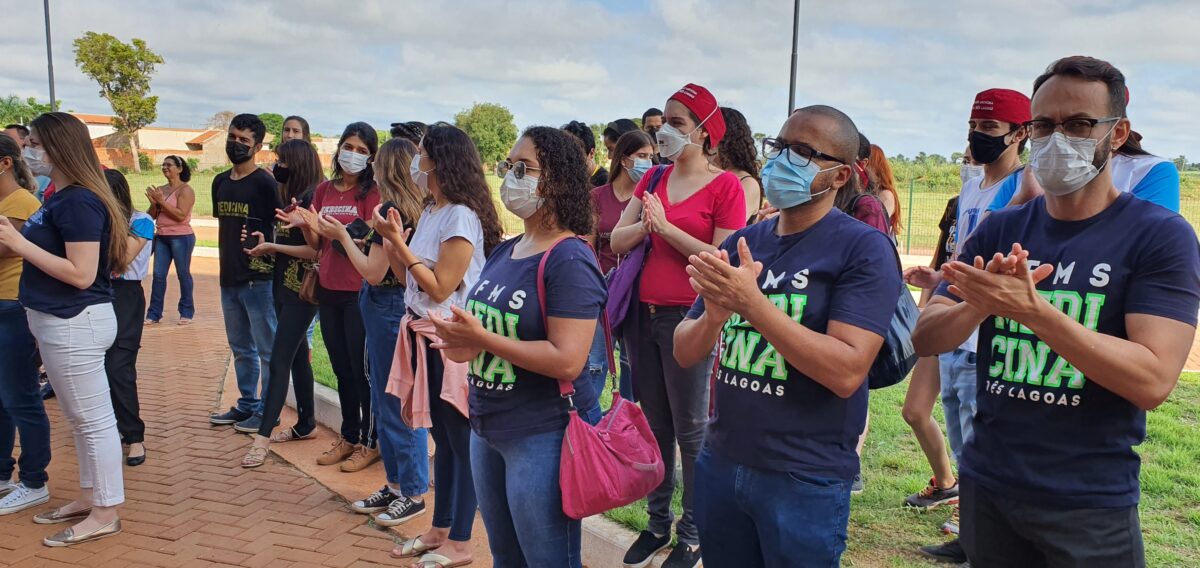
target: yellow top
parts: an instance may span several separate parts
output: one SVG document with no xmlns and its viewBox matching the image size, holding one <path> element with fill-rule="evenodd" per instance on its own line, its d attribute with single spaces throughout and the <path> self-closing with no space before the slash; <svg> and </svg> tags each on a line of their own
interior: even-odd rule
<svg viewBox="0 0 1200 568">
<path fill-rule="evenodd" d="M 0 214 L 14 221 L 23 222 L 30 218 L 42 205 L 33 194 L 24 189 L 19 189 L 0 201 Z M 18 296 L 19 281 L 22 270 L 22 258 L 14 256 L 0 257 L 0 300 L 16 300 Z"/>
</svg>

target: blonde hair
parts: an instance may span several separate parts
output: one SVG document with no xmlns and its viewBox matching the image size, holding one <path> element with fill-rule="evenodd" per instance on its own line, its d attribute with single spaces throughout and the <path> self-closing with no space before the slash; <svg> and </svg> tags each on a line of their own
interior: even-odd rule
<svg viewBox="0 0 1200 568">
<path fill-rule="evenodd" d="M 412 158 L 418 151 L 416 146 L 409 140 L 402 138 L 393 138 L 380 147 L 375 157 L 374 166 L 382 203 L 390 201 L 395 204 L 402 220 L 414 228 L 423 210 L 424 194 L 411 177 L 410 166 Z"/>
<path fill-rule="evenodd" d="M 32 193 L 36 193 L 39 185 L 21 156 L 21 149 L 18 143 L 10 137 L 0 135 L 0 158 L 8 157 L 13 161 L 12 173 L 17 184 Z"/>
<path fill-rule="evenodd" d="M 82 121 L 68 113 L 52 112 L 40 115 L 29 125 L 45 151 L 55 173 L 71 185 L 79 186 L 89 191 L 102 201 L 109 217 L 108 269 L 114 272 L 124 272 L 127 267 L 126 252 L 128 247 L 129 221 L 123 215 L 121 206 L 108 184 L 92 145 L 88 130 Z M 57 187 L 60 192 L 67 187 Z"/>
</svg>

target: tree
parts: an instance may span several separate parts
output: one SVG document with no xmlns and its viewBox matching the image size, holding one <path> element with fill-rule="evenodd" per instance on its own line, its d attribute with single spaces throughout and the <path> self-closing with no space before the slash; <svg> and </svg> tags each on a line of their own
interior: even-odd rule
<svg viewBox="0 0 1200 568">
<path fill-rule="evenodd" d="M 284 122 L 284 117 L 277 113 L 263 113 L 258 115 L 259 119 L 263 122 L 266 128 L 266 132 L 273 135 L 277 145 L 282 138 L 282 130 Z"/>
<path fill-rule="evenodd" d="M 150 91 L 150 77 L 155 70 L 155 66 L 164 62 L 163 58 L 148 48 L 143 40 L 135 38 L 128 45 L 111 35 L 88 32 L 74 41 L 75 64 L 87 75 L 99 84 L 101 96 L 109 101 L 115 115 L 114 126 L 118 133 L 128 137 L 132 156 L 139 156 L 136 132 L 156 119 L 157 96 L 148 96 Z M 135 158 L 134 163 L 135 170 L 140 172 L 141 168 Z"/>
<path fill-rule="evenodd" d="M 18 124 L 27 125 L 35 118 L 41 114 L 51 111 L 51 105 L 39 103 L 33 96 L 22 101 L 18 96 L 11 94 L 4 98 L 0 98 L 0 126 L 11 124 Z M 62 103 L 58 100 L 58 107 L 62 108 Z"/>
<path fill-rule="evenodd" d="M 1187 169 L 1188 163 L 1187 159 L 1184 155 L 1180 155 L 1172 161 L 1176 167 L 1178 171 L 1183 171 Z"/>
<path fill-rule="evenodd" d="M 609 160 L 607 149 L 603 142 L 603 132 L 607 125 L 598 123 L 589 125 L 596 143 L 594 158 L 594 162 L 598 165 L 607 167 Z"/>
<path fill-rule="evenodd" d="M 484 163 L 493 164 L 504 158 L 516 140 L 517 130 L 513 116 L 506 107 L 492 103 L 477 103 L 455 116 L 455 124 L 469 136 L 476 146 Z"/>
<path fill-rule="evenodd" d="M 234 112 L 226 110 L 215 113 L 206 123 L 207 128 L 215 130 L 227 131 L 232 120 L 237 115 Z"/>
<path fill-rule="evenodd" d="M 950 161 L 956 164 L 960 164 L 965 156 L 964 152 L 953 152 L 950 157 Z"/>
</svg>

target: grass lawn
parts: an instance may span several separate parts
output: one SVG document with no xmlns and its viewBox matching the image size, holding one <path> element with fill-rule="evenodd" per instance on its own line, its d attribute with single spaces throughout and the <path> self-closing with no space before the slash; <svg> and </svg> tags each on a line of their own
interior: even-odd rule
<svg viewBox="0 0 1200 568">
<path fill-rule="evenodd" d="M 944 540 L 939 528 L 949 515 L 948 507 L 923 514 L 902 507 L 904 497 L 923 488 L 931 475 L 924 457 L 900 414 L 906 387 L 898 386 L 871 392 L 871 429 L 864 452 L 863 468 L 866 491 L 852 500 L 848 548 L 843 560 L 845 566 L 896 567 L 937 566 L 919 556 L 916 548 Z M 1148 440 L 1138 449 L 1143 458 L 1141 515 L 1148 566 L 1200 566 L 1200 447 L 1200 438 L 1196 434 L 1200 419 L 1200 374 L 1185 373 L 1169 401 L 1148 416 Z M 638 531 L 645 528 L 647 521 L 644 501 L 608 512 L 606 516 Z M 675 511 L 680 512 L 680 491 L 675 494 Z M 940 404 L 934 413 L 942 422 Z"/>
</svg>

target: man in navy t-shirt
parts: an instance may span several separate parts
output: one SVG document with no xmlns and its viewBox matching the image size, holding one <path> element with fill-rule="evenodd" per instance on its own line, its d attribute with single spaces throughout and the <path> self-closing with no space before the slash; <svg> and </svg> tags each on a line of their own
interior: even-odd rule
<svg viewBox="0 0 1200 568">
<path fill-rule="evenodd" d="M 919 355 L 945 351 L 978 329 L 978 404 L 973 436 L 966 444 L 961 465 L 962 541 L 973 566 L 1143 566 L 1144 558 L 1138 514 L 1140 460 L 1133 448 L 1146 437 L 1145 412 L 1161 404 L 1174 387 L 1193 340 L 1200 301 L 1200 246 L 1188 222 L 1169 210 L 1120 192 L 1114 185 L 1108 162 L 1129 135 L 1123 75 L 1108 63 L 1087 57 L 1070 57 L 1055 62 L 1035 83 L 1032 104 L 1030 170 L 1046 193 L 1023 206 L 994 213 L 981 223 L 957 261 L 943 267 L 944 283 L 921 317 L 913 338 Z"/>
<path fill-rule="evenodd" d="M 833 208 L 835 195 L 851 182 L 858 143 L 858 130 L 846 115 L 830 107 L 816 106 L 795 111 L 776 138 L 765 141 L 771 150 L 763 178 L 766 197 L 781 215 L 738 231 L 714 254 L 706 252 L 690 258 L 689 274 L 700 297 L 675 332 L 675 358 L 685 368 L 708 357 L 719 339 L 722 348 L 716 376 L 715 408 L 696 467 L 695 515 L 706 567 L 728 567 L 837 565 L 846 543 L 851 485 L 860 468 L 855 445 L 864 428 L 868 397 L 866 374 L 879 351 L 902 288 L 897 255 L 888 236 Z"/>
</svg>

